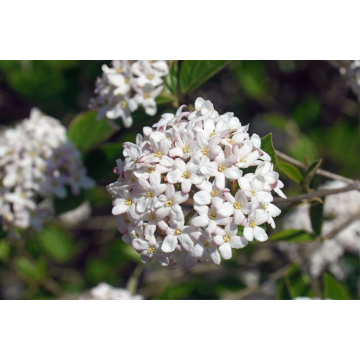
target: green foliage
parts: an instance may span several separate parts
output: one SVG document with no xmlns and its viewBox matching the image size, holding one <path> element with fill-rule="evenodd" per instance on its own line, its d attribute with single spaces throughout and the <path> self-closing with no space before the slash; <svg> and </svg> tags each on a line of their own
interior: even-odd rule
<svg viewBox="0 0 360 360">
<path fill-rule="evenodd" d="M 179 83 L 181 91 L 185 94 L 190 92 L 194 90 L 222 69 L 229 62 L 226 60 L 184 60 L 181 65 L 180 68 Z"/>
<path fill-rule="evenodd" d="M 66 186 L 67 194 L 69 194 L 66 198 L 62 199 L 63 198 L 54 197 L 53 201 L 54 209 L 54 213 L 55 215 L 59 215 L 65 212 L 70 211 L 78 207 L 79 206 L 86 200 L 85 191 L 83 190 L 80 191 L 79 195 L 76 196 L 71 194 L 71 188 L 68 186 Z"/>
<path fill-rule="evenodd" d="M 123 147 L 121 143 L 107 143 L 88 152 L 85 157 L 84 162 L 85 165 L 88 170 L 88 175 L 96 181 L 99 181 L 106 178 L 111 175 L 113 170 L 116 165 L 116 160 L 122 158 Z"/>
<path fill-rule="evenodd" d="M 337 300 L 346 300 L 350 299 L 349 293 L 348 289 L 346 285 L 339 282 L 331 275 L 325 272 L 324 277 L 324 298 L 328 299 Z"/>
<path fill-rule="evenodd" d="M 267 97 L 267 88 L 264 83 L 264 67 L 262 62 L 256 61 L 235 61 L 232 69 L 234 74 L 243 90 L 248 97 L 261 101 Z"/>
<path fill-rule="evenodd" d="M 176 90 L 178 83 L 178 62 L 174 62 L 169 72 L 169 73 L 164 79 L 165 88 L 169 94 L 173 94 Z"/>
<path fill-rule="evenodd" d="M 24 278 L 28 280 L 36 280 L 38 281 L 44 278 L 46 273 L 46 264 L 43 260 L 33 261 L 32 261 L 25 257 L 19 257 L 15 259 L 15 264 L 18 271 L 20 275 Z"/>
<path fill-rule="evenodd" d="M 115 131 L 115 130 L 108 125 L 106 121 L 102 120 L 97 122 L 96 117 L 97 113 L 93 111 L 86 111 L 81 113 L 73 119 L 69 126 L 67 135 L 69 140 L 81 151 L 83 152 L 95 146 L 109 138 Z"/>
<path fill-rule="evenodd" d="M 59 229 L 54 227 L 46 226 L 38 235 L 38 239 L 41 246 L 44 252 L 48 254 L 54 261 L 59 262 L 63 262 L 68 260 L 72 256 L 74 252 L 74 248 L 73 241 L 68 237 L 66 233 Z"/>
<path fill-rule="evenodd" d="M 272 141 L 272 133 L 269 134 L 265 136 L 266 137 L 261 138 L 261 149 L 267 153 L 271 158 L 271 162 L 273 163 L 275 169 L 275 167 L 277 163 L 277 161 L 274 147 Z"/>
<path fill-rule="evenodd" d="M 2 239 L 1 241 L 0 239 L 0 260 L 3 262 L 7 262 L 7 261 L 9 257 L 10 251 L 10 247 L 7 242 L 6 239 Z"/>
<path fill-rule="evenodd" d="M 319 236 L 321 235 L 322 226 L 323 222 L 323 203 L 319 203 L 310 207 L 310 216 L 312 227 L 315 233 Z"/>
<path fill-rule="evenodd" d="M 310 234 L 302 230 L 290 229 L 285 229 L 287 230 L 282 230 L 270 236 L 270 240 L 277 241 L 281 241 L 300 242 L 308 242 L 314 240 L 314 237 Z"/>
<path fill-rule="evenodd" d="M 301 183 L 303 179 L 303 175 L 301 173 L 298 169 L 298 168 L 291 164 L 284 161 L 278 160 L 277 161 L 277 170 L 278 170 L 283 173 L 290 179 L 299 184 Z"/>
</svg>

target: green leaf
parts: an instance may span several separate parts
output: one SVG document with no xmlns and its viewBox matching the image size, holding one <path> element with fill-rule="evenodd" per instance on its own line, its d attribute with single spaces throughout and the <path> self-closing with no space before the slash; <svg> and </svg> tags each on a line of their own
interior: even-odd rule
<svg viewBox="0 0 360 360">
<path fill-rule="evenodd" d="M 169 94 L 173 94 L 176 90 L 178 82 L 178 62 L 174 62 L 169 73 L 168 74 L 164 79 L 165 88 L 168 92 Z"/>
<path fill-rule="evenodd" d="M 173 95 L 169 94 L 164 91 L 156 98 L 156 103 L 159 104 L 166 104 L 174 101 L 175 99 L 175 97 Z"/>
<path fill-rule="evenodd" d="M 22 276 L 29 279 L 37 280 L 41 280 L 45 276 L 46 264 L 42 261 L 33 262 L 28 259 L 24 257 L 19 257 L 15 259 L 15 262 L 17 269 Z"/>
<path fill-rule="evenodd" d="M 312 227 L 315 233 L 319 236 L 321 235 L 322 226 L 323 222 L 323 203 L 319 203 L 310 207 L 310 216 Z"/>
<path fill-rule="evenodd" d="M 261 150 L 265 151 L 271 158 L 271 162 L 273 163 L 275 169 L 275 167 L 277 163 L 277 161 L 274 147 L 272 141 L 272 133 L 269 134 L 265 136 L 266 137 L 261 138 Z"/>
<path fill-rule="evenodd" d="M 74 251 L 73 243 L 65 233 L 59 229 L 54 227 L 46 227 L 39 233 L 38 238 L 40 244 L 44 251 L 54 260 L 58 262 L 64 262 L 70 258 Z"/>
<path fill-rule="evenodd" d="M 6 262 L 8 260 L 10 252 L 10 247 L 6 239 L 2 239 L 1 241 L 0 239 L 0 259 L 2 262 Z"/>
<path fill-rule="evenodd" d="M 82 204 L 85 200 L 85 195 L 84 190 L 81 190 L 79 195 L 75 196 L 71 194 L 71 188 L 68 186 L 66 186 L 67 193 L 70 195 L 63 199 L 55 197 L 54 197 L 53 201 L 54 209 L 54 213 L 55 215 L 59 215 L 65 212 L 73 210 Z"/>
<path fill-rule="evenodd" d="M 299 184 L 301 184 L 302 180 L 303 180 L 303 176 L 299 170 L 293 165 L 289 163 L 279 160 L 277 162 L 277 169 L 281 171 L 289 178 L 295 182 Z"/>
<path fill-rule="evenodd" d="M 181 65 L 180 69 L 179 82 L 181 91 L 185 94 L 190 92 L 194 90 L 218 72 L 224 67 L 228 64 L 229 60 L 184 60 Z"/>
<path fill-rule="evenodd" d="M 289 284 L 287 279 L 283 278 L 284 279 L 280 279 L 277 283 L 277 296 L 278 300 L 292 300 L 293 298 Z"/>
<path fill-rule="evenodd" d="M 322 159 L 320 159 L 312 163 L 304 176 L 302 183 L 302 184 L 306 191 L 310 191 L 310 184 L 316 172 L 319 168 L 322 162 Z"/>
<path fill-rule="evenodd" d="M 111 175 L 114 175 L 113 170 L 116 166 L 116 160 L 122 158 L 123 147 L 121 143 L 108 143 L 103 145 L 88 152 L 85 157 L 84 162 L 85 166 L 88 170 L 88 175 L 96 181 L 99 181 L 106 178 Z"/>
<path fill-rule="evenodd" d="M 283 230 L 276 233 L 270 236 L 270 240 L 277 241 L 282 241 L 301 242 L 308 242 L 314 240 L 314 237 L 310 234 L 302 230 L 290 229 L 286 229 L 288 230 Z"/>
<path fill-rule="evenodd" d="M 69 126 L 67 134 L 69 141 L 73 143 L 79 150 L 83 152 L 108 139 L 115 131 L 114 129 L 109 126 L 107 122 L 103 119 L 97 121 L 96 118 L 97 113 L 94 111 L 87 111 L 82 113 L 81 113 L 73 119 Z"/>
<path fill-rule="evenodd" d="M 326 299 L 341 300 L 346 300 L 350 299 L 349 292 L 346 285 L 343 284 L 337 281 L 334 277 L 327 273 L 324 273 L 324 298 Z"/>
</svg>

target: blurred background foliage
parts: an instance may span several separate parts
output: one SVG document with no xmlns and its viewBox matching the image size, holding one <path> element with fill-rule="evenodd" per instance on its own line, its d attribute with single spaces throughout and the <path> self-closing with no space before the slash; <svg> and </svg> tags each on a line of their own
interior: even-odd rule
<svg viewBox="0 0 360 360">
<path fill-rule="evenodd" d="M 116 164 L 115 160 L 122 157 L 122 142 L 135 140 L 135 136 L 145 126 L 152 126 L 163 112 L 175 112 L 174 106 L 186 104 L 190 107 L 198 96 L 211 100 L 219 113 L 233 111 L 243 124 L 251 123 L 249 133 L 256 133 L 262 137 L 272 132 L 275 148 L 309 165 L 322 157 L 322 168 L 353 179 L 359 177 L 359 107 L 356 97 L 347 86 L 338 69 L 325 61 L 188 61 L 174 62 L 170 73 L 166 79 L 166 90 L 158 99 L 158 113 L 153 119 L 139 111 L 134 113 L 134 126 L 116 132 L 104 121 L 95 122 L 95 113 L 87 110 L 88 102 L 93 93 L 95 78 L 101 75 L 101 65 L 110 61 L 99 61 L 0 61 L 0 128 L 10 126 L 29 116 L 30 109 L 35 106 L 61 121 L 68 129 L 68 137 L 81 152 L 89 174 L 97 183 L 96 188 L 82 192 L 80 196 L 55 201 L 55 217 L 39 232 L 28 230 L 22 232 L 22 240 L 10 243 L 5 238 L 5 234 L 0 231 L 0 299 L 32 299 L 77 298 L 80 293 L 104 281 L 119 288 L 128 286 L 135 268 L 141 269 L 137 273 L 138 292 L 148 299 L 289 299 L 299 296 L 314 296 L 315 292 L 334 299 L 358 298 L 359 258 L 349 254 L 344 256 L 352 272 L 342 284 L 327 272 L 316 283 L 296 265 L 291 263 L 274 245 L 279 240 L 305 242 L 313 239 L 310 235 L 302 232 L 282 233 L 261 244 L 251 243 L 244 249 L 235 251 L 232 259 L 217 265 L 199 265 L 191 270 L 187 268 L 179 256 L 179 270 L 168 271 L 157 264 L 142 265 L 136 252 L 122 241 L 111 212 L 111 198 L 104 187 L 118 178 L 112 171 Z M 285 184 L 285 194 L 290 195 L 304 192 L 300 184 L 304 174 L 280 160 L 277 169 Z M 58 216 L 81 205 L 86 201 L 91 205 L 91 216 L 77 223 L 65 220 Z M 313 181 L 318 185 L 323 180 L 316 177 Z M 269 233 L 277 234 L 278 229 Z"/>
</svg>

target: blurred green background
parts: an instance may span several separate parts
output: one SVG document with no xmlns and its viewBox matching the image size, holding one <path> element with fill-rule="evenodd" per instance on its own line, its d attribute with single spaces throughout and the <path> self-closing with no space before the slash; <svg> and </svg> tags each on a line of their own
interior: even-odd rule
<svg viewBox="0 0 360 360">
<path fill-rule="evenodd" d="M 0 127 L 12 126 L 29 115 L 33 106 L 60 120 L 67 128 L 75 118 L 87 118 L 89 126 L 73 129 L 69 137 L 79 147 L 90 176 L 96 180 L 97 188 L 82 193 L 80 197 L 56 202 L 55 208 L 58 215 L 87 201 L 91 204 L 91 218 L 74 225 L 67 224 L 56 216 L 40 234 L 30 230 L 23 233 L 23 240 L 11 244 L 0 233 L 0 299 L 70 299 L 103 281 L 117 287 L 129 287 L 129 279 L 138 284 L 137 292 L 147 299 L 214 299 L 237 298 L 251 299 L 292 298 L 296 296 L 314 296 L 313 284 L 308 276 L 286 258 L 270 240 L 262 244 L 250 243 L 245 249 L 234 251 L 232 259 L 213 266 L 199 265 L 192 269 L 186 268 L 180 255 L 178 259 L 179 270 L 168 271 L 157 264 L 142 265 L 136 252 L 122 241 L 111 212 L 111 198 L 104 187 L 118 178 L 112 173 L 116 159 L 121 157 L 123 141 L 133 141 L 144 125 L 154 124 L 163 112 L 174 112 L 171 102 L 159 98 L 158 113 L 152 119 L 140 111 L 134 112 L 134 126 L 114 133 L 105 122 L 95 123 L 94 113 L 87 111 L 87 104 L 93 93 L 96 77 L 101 75 L 101 65 L 111 61 L 0 61 Z M 181 94 L 179 102 L 190 105 L 200 96 L 212 102 L 219 113 L 233 111 L 243 124 L 250 123 L 249 134 L 256 133 L 262 137 L 272 132 L 275 148 L 305 163 L 311 163 L 320 158 L 324 160 L 321 168 L 352 178 L 359 178 L 359 107 L 356 96 L 347 86 L 337 67 L 326 61 L 231 61 L 213 76 L 186 94 Z M 346 291 L 348 298 L 357 298 L 357 277 L 359 266 L 356 256 L 347 253 L 347 260 L 351 267 L 351 276 L 341 285 L 327 273 L 321 280 L 321 286 L 335 289 L 333 294 Z M 287 195 L 301 193 L 303 189 L 278 168 Z M 93 141 L 80 140 L 90 138 L 95 132 L 101 136 Z M 281 272 L 285 267 L 288 271 L 285 279 Z M 260 285 L 262 291 L 249 291 Z M 179 71 L 185 62 L 178 62 Z M 323 180 L 316 177 L 316 185 Z M 135 268 L 141 269 L 133 277 Z"/>
</svg>

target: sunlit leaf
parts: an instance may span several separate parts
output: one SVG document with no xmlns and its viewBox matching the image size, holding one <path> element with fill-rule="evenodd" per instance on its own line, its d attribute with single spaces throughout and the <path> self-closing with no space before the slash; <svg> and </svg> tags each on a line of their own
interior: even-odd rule
<svg viewBox="0 0 360 360">
<path fill-rule="evenodd" d="M 335 279 L 331 274 L 325 273 L 324 276 L 324 296 L 326 299 L 341 300 L 345 300 L 350 299 L 349 292 L 346 285 L 341 283 Z"/>
<path fill-rule="evenodd" d="M 180 88 L 183 93 L 188 93 L 194 90 L 222 69 L 229 62 L 226 60 L 184 60 L 181 64 L 180 69 L 179 82 Z"/>
<path fill-rule="evenodd" d="M 298 168 L 291 164 L 280 160 L 278 160 L 277 163 L 277 169 L 281 171 L 289 178 L 295 182 L 299 184 L 302 182 L 303 176 L 299 170 Z"/>
<path fill-rule="evenodd" d="M 69 126 L 67 134 L 69 140 L 81 151 L 85 151 L 106 140 L 116 131 L 103 119 L 97 121 L 96 119 L 97 113 L 93 111 L 87 111 L 82 113 L 81 113 L 73 119 Z"/>
<path fill-rule="evenodd" d="M 277 162 L 275 151 L 272 140 L 272 133 L 269 134 L 265 136 L 266 137 L 261 138 L 261 149 L 267 153 L 271 158 L 271 162 L 273 163 L 274 167 L 276 166 Z"/>
<path fill-rule="evenodd" d="M 287 230 L 282 230 L 270 236 L 270 240 L 277 241 L 281 241 L 300 242 L 308 242 L 314 240 L 314 237 L 310 234 L 302 230 L 292 229 L 285 229 Z"/>
</svg>

